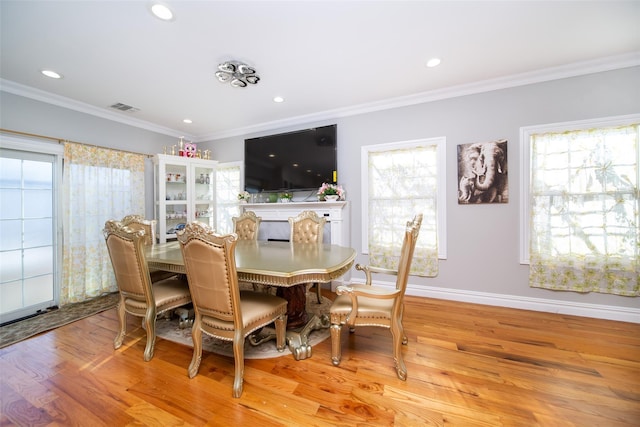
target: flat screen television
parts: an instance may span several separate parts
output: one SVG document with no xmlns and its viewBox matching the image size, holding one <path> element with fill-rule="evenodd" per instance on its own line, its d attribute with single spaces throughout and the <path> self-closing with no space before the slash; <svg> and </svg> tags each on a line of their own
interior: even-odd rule
<svg viewBox="0 0 640 427">
<path fill-rule="evenodd" d="M 248 139 L 245 140 L 245 189 L 252 193 L 264 191 L 269 192 L 292 190 L 307 190 L 319 188 L 324 182 L 335 183 L 337 179 L 337 124 Z"/>
</svg>

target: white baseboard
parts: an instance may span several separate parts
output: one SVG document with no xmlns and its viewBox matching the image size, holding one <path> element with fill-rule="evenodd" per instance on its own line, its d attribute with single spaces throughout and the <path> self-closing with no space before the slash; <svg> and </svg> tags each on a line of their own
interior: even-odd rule
<svg viewBox="0 0 640 427">
<path fill-rule="evenodd" d="M 636 323 L 640 323 L 640 309 L 636 308 L 570 302 L 538 298 L 520 297 L 518 296 L 441 288 L 428 286 L 419 286 L 408 284 L 406 295 L 440 299 L 488 305 L 553 313 L 604 319 Z M 396 283 L 386 282 L 376 282 L 376 284 L 385 287 L 394 287 Z M 352 283 L 364 283 L 364 280 L 352 280 Z"/>
</svg>

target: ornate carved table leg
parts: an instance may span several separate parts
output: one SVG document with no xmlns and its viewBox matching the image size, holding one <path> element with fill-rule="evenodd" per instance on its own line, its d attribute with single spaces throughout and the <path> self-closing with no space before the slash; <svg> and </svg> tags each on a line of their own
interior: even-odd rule
<svg viewBox="0 0 640 427">
<path fill-rule="evenodd" d="M 307 323 L 308 317 L 306 310 L 306 284 L 300 284 L 289 287 L 277 287 L 276 295 L 281 297 L 287 300 L 287 329 L 295 329 Z"/>
</svg>

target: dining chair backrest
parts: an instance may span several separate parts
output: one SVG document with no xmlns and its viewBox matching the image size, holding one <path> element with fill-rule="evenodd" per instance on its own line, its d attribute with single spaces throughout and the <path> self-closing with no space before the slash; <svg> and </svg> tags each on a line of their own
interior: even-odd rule
<svg viewBox="0 0 640 427">
<path fill-rule="evenodd" d="M 235 258 L 235 248 L 238 238 L 236 234 L 220 235 L 205 225 L 197 222 L 193 222 L 186 225 L 183 231 L 177 234 L 182 252 L 194 306 L 203 314 L 229 323 L 229 328 L 233 330 L 234 324 L 241 322 L 242 315 L 239 311 L 239 290 Z"/>
<path fill-rule="evenodd" d="M 156 231 L 156 220 L 146 220 L 143 216 L 139 215 L 126 215 L 121 221 L 122 224 L 127 227 L 134 230 L 144 230 L 145 234 L 143 242 L 146 245 L 151 245 L 156 243 L 156 239 L 155 235 Z"/>
<path fill-rule="evenodd" d="M 144 232 L 143 244 L 148 246 L 156 244 L 156 233 L 155 235 L 157 220 L 149 220 L 139 215 L 132 214 L 126 216 L 120 221 L 122 225 L 134 230 L 143 230 Z M 150 276 L 152 283 L 175 276 L 175 273 L 166 271 L 149 268 Z"/>
<path fill-rule="evenodd" d="M 119 291 L 126 298 L 146 304 L 152 303 L 152 292 L 148 269 L 144 256 L 144 246 L 146 239 L 145 232 L 141 230 L 134 230 L 115 220 L 110 220 L 105 223 L 104 233 L 109 254 L 114 271 Z"/>
<path fill-rule="evenodd" d="M 290 226 L 290 241 L 294 243 L 323 243 L 323 234 L 326 221 L 326 217 L 319 217 L 315 211 L 303 211 L 295 217 L 288 218 Z"/>
<path fill-rule="evenodd" d="M 245 211 L 238 217 L 233 217 L 234 231 L 238 236 L 238 240 L 257 240 L 261 221 L 261 217 L 256 216 L 255 212 L 251 211 Z"/>
<path fill-rule="evenodd" d="M 406 289 L 413 259 L 413 256 L 422 221 L 423 215 L 418 213 L 413 220 L 407 222 L 406 228 L 400 255 L 400 261 L 398 266 L 396 282 L 396 289 L 400 290 L 400 295 L 399 300 L 396 304 L 400 307 L 402 305 L 404 296 Z"/>
<path fill-rule="evenodd" d="M 323 244 L 324 226 L 327 218 L 318 216 L 315 211 L 303 211 L 295 217 L 288 218 L 290 225 L 290 242 L 295 243 L 314 243 Z M 322 304 L 322 285 L 317 281 L 315 284 L 309 284 L 308 289 L 315 285 L 316 293 L 316 299 L 318 304 Z"/>
</svg>

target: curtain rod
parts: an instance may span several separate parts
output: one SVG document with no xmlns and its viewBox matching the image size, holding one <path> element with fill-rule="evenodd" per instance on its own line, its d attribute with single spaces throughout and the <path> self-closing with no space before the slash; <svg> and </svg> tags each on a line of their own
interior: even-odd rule
<svg viewBox="0 0 640 427">
<path fill-rule="evenodd" d="M 112 150 L 115 151 L 119 151 L 127 153 L 141 155 L 145 156 L 149 158 L 154 157 L 153 155 L 126 150 L 116 149 L 108 147 L 104 147 L 92 144 L 88 144 L 69 140 L 42 135 L 29 133 L 25 132 L 17 131 L 1 128 L 0 127 L 0 132 L 8 133 L 18 135 L 32 137 L 54 141 L 60 144 L 64 144 L 66 142 L 78 144 L 93 147 Z"/>
</svg>

